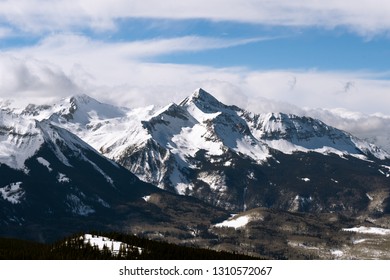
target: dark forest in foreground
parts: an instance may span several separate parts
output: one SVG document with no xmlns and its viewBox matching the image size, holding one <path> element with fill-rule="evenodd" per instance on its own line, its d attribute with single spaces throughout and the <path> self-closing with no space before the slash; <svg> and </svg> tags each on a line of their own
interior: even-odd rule
<svg viewBox="0 0 390 280">
<path fill-rule="evenodd" d="M 209 259 L 253 259 L 253 257 L 227 252 L 218 252 L 212 250 L 180 246 L 163 242 L 152 241 L 132 235 L 128 235 L 117 233 L 99 233 L 95 232 L 96 235 L 103 235 L 114 240 L 123 242 L 134 249 L 124 249 L 114 253 L 108 248 L 100 249 L 87 243 L 79 237 L 85 235 L 82 233 L 70 236 L 60 241 L 50 244 L 46 244 L 30 241 L 6 238 L 0 238 L 0 259 L 7 260 L 119 260 L 124 259 L 137 260 L 154 260 L 158 259 L 162 260 L 166 259 L 171 260 L 185 260 L 198 259 L 202 260 Z M 137 249 L 142 247 L 142 253 Z"/>
</svg>

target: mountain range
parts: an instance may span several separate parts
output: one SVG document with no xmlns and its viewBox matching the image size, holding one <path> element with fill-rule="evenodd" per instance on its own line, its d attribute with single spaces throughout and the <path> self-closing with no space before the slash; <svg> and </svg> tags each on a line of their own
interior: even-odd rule
<svg viewBox="0 0 390 280">
<path fill-rule="evenodd" d="M 221 228 L 214 225 L 244 217 L 244 227 L 251 229 L 267 216 L 289 217 L 290 221 L 298 219 L 294 215 L 317 215 L 317 227 L 327 226 L 328 218 L 337 223 L 339 228 L 378 220 L 383 227 L 390 210 L 390 154 L 374 145 L 313 118 L 281 113 L 256 114 L 237 107 L 223 104 L 203 89 L 199 89 L 178 104 L 172 103 L 162 108 L 148 107 L 132 109 L 102 103 L 86 95 L 73 96 L 48 105 L 30 105 L 22 109 L 14 109 L 7 103 L 2 104 L 0 114 L 0 195 L 1 235 L 43 240 L 52 240 L 68 233 L 89 229 L 131 231 L 154 237 L 161 235 L 174 242 L 194 242 L 194 236 L 201 240 L 198 246 L 214 244 L 218 249 Z M 240 214 L 229 219 L 231 213 Z"/>
</svg>

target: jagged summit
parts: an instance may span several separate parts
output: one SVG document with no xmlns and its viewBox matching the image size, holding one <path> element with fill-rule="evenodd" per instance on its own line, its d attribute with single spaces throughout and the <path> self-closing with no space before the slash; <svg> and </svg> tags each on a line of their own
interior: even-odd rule
<svg viewBox="0 0 390 280">
<path fill-rule="evenodd" d="M 220 103 L 215 97 L 203 89 L 201 88 L 197 88 L 191 96 L 192 100 L 197 101 L 207 102 L 214 103 Z"/>
<path fill-rule="evenodd" d="M 200 87 L 199 89 L 195 90 L 193 94 L 190 96 L 184 99 L 179 105 L 183 107 L 189 107 L 192 105 L 194 105 L 204 113 L 215 113 L 220 111 L 223 110 L 228 107 L 228 106 L 222 103 L 218 100 L 212 95 Z"/>
</svg>

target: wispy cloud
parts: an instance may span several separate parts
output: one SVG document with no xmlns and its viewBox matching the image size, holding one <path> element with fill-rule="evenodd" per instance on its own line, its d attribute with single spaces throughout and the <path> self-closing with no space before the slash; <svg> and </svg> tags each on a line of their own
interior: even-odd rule
<svg viewBox="0 0 390 280">
<path fill-rule="evenodd" d="M 383 33 L 388 33 L 390 29 L 390 3 L 386 0 L 346 0 L 342 1 L 336 0 L 319 1 L 305 0 L 286 1 L 282 0 L 215 0 L 211 1 L 201 0 L 176 1 L 172 0 L 159 1 L 155 0 L 146 0 L 142 1 L 132 0 L 99 1 L 87 0 L 4 0 L 0 2 L 0 21 L 5 20 L 21 30 L 36 32 L 63 30 L 71 30 L 76 27 L 89 28 L 96 30 L 115 30 L 117 20 L 129 18 L 172 19 L 176 20 L 195 19 L 202 19 L 216 21 L 231 21 L 252 23 L 275 26 L 298 26 L 303 27 L 312 26 L 330 28 L 341 26 L 363 35 L 368 36 Z"/>
<path fill-rule="evenodd" d="M 186 52 L 197 52 L 215 49 L 220 49 L 238 46 L 268 40 L 277 39 L 270 37 L 264 37 L 241 39 L 231 39 L 195 36 L 187 36 L 172 38 L 160 38 L 144 40 L 121 42 L 107 42 L 93 39 L 85 36 L 72 34 L 59 34 L 46 37 L 40 41 L 37 45 L 11 50 L 20 53 L 38 53 L 43 56 L 47 53 L 56 55 L 61 54 L 70 57 L 84 56 L 89 54 L 94 55 L 99 55 L 99 52 L 104 52 L 106 55 L 110 53 L 121 57 L 125 59 L 130 59 L 135 60 L 154 57 L 168 54 Z"/>
</svg>

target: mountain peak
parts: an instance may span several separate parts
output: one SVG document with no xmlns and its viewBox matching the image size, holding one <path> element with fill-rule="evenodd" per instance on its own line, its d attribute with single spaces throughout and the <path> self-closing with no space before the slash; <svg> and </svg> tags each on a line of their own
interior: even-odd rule
<svg viewBox="0 0 390 280">
<path fill-rule="evenodd" d="M 191 100 L 196 102 L 200 102 L 212 104 L 221 104 L 221 102 L 219 101 L 212 95 L 203 89 L 201 87 L 194 91 L 194 92 L 190 97 Z"/>
<path fill-rule="evenodd" d="M 78 94 L 70 97 L 69 98 L 70 103 L 77 104 L 88 104 L 92 102 L 92 103 L 96 103 L 100 104 L 100 102 L 86 94 Z"/>
<path fill-rule="evenodd" d="M 193 98 L 204 100 L 213 100 L 217 101 L 217 99 L 209 93 L 203 89 L 201 88 L 197 88 L 192 95 Z"/>
<path fill-rule="evenodd" d="M 67 119 L 68 121 L 72 120 L 74 122 L 82 124 L 87 124 L 93 119 L 106 119 L 122 117 L 125 115 L 125 110 L 126 109 L 103 103 L 102 103 L 91 97 L 85 94 L 80 94 L 69 97 L 65 99 L 60 103 L 58 107 L 60 115 Z"/>
<path fill-rule="evenodd" d="M 220 111 L 228 106 L 222 103 L 218 100 L 212 95 L 200 87 L 199 89 L 195 90 L 193 94 L 190 96 L 184 99 L 180 104 L 180 106 L 186 107 L 191 105 L 192 104 L 193 104 L 205 113 L 214 113 Z"/>
</svg>

